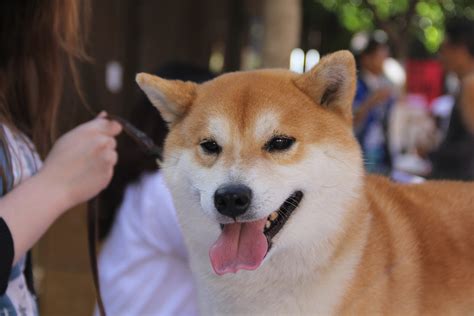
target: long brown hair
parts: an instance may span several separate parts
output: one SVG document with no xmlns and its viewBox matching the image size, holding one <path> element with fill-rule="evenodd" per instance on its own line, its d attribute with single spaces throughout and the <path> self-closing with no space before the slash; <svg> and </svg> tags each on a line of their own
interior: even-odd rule
<svg viewBox="0 0 474 316">
<path fill-rule="evenodd" d="M 74 85 L 81 96 L 76 65 L 76 60 L 86 58 L 83 47 L 83 39 L 81 29 L 86 23 L 82 23 L 87 17 L 88 5 L 82 0 L 13 0 L 11 1 L 0 1 L 0 122 L 6 124 L 11 128 L 18 129 L 32 139 L 38 151 L 44 156 L 51 145 L 56 133 L 56 119 L 63 89 L 65 66 L 69 69 L 73 79 Z"/>
</svg>

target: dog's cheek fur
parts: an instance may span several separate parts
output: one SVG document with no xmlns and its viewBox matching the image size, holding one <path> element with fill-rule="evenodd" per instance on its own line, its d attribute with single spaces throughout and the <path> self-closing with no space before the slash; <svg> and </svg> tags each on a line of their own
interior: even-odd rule
<svg viewBox="0 0 474 316">
<path fill-rule="evenodd" d="M 301 177 L 306 177 L 302 183 L 308 183 L 308 190 L 299 208 L 300 214 L 295 212 L 294 216 L 288 224 L 287 230 L 293 233 L 288 236 L 280 235 L 276 242 L 283 248 L 292 247 L 297 244 L 307 253 L 311 246 L 318 248 L 310 252 L 319 256 L 323 253 L 330 254 L 321 250 L 327 250 L 343 227 L 343 220 L 350 209 L 350 205 L 358 196 L 362 187 L 362 176 L 363 172 L 359 166 L 360 159 L 357 155 L 348 153 L 333 146 L 327 145 L 313 150 L 310 156 L 301 167 Z M 315 262 L 325 263 L 328 258 L 319 257 Z"/>
<path fill-rule="evenodd" d="M 163 171 L 168 185 L 173 193 L 174 190 L 179 191 L 183 199 L 191 203 L 192 201 L 192 213 L 204 213 L 209 219 L 216 220 L 216 215 L 214 211 L 213 199 L 211 198 L 218 186 L 222 184 L 225 174 L 222 170 L 219 159 L 205 156 L 200 150 L 198 143 L 199 137 L 207 137 L 208 133 L 202 131 L 202 127 L 199 131 L 192 129 L 190 131 L 189 117 L 185 117 L 182 121 L 177 124 L 169 133 L 165 143 Z"/>
<path fill-rule="evenodd" d="M 194 162 L 192 150 L 169 146 L 165 152 L 165 158 L 162 170 L 166 183 L 170 190 L 181 228 L 184 233 L 183 237 L 188 248 L 199 249 L 198 256 L 190 256 L 191 266 L 198 271 L 206 271 L 211 269 L 207 256 L 207 252 L 212 244 L 217 238 L 220 232 L 220 228 L 216 221 L 214 211 L 206 212 L 207 207 L 203 207 L 201 201 L 201 196 L 206 193 L 206 188 L 197 187 L 195 183 L 216 183 L 220 180 L 216 178 L 208 178 L 201 168 Z M 203 262 L 207 262 L 205 266 L 200 266 Z M 196 260 L 197 257 L 203 257 L 199 260 Z"/>
<path fill-rule="evenodd" d="M 173 152 L 173 156 L 178 157 L 174 165 L 168 163 L 164 165 L 165 175 L 170 174 L 167 178 L 169 185 L 187 196 L 183 196 L 183 198 L 193 203 L 193 210 L 188 211 L 195 212 L 204 213 L 209 219 L 214 221 L 218 220 L 212 198 L 216 189 L 221 185 L 225 178 L 225 174 L 222 167 L 217 163 L 213 168 L 203 168 L 200 162 L 196 161 L 195 156 L 195 152 L 191 149 L 184 149 L 177 152 Z M 217 226 L 216 222 L 213 223 Z"/>
<path fill-rule="evenodd" d="M 267 206 L 262 209 L 261 217 L 268 215 L 275 200 L 281 204 L 287 196 L 296 190 L 301 190 L 305 193 L 303 199 L 282 230 L 274 239 L 274 248 L 271 252 L 275 254 L 281 250 L 289 251 L 298 250 L 298 247 L 307 251 L 309 246 L 313 245 L 321 250 L 327 248 L 327 242 L 340 231 L 342 223 L 351 202 L 356 199 L 361 189 L 363 172 L 358 148 L 354 147 L 351 152 L 336 145 L 327 143 L 311 145 L 304 159 L 296 164 L 290 165 L 273 166 L 270 170 L 261 169 L 253 178 L 254 182 L 254 188 L 257 192 L 256 196 L 263 196 L 263 200 L 267 202 L 271 207 Z M 324 261 L 328 258 L 318 258 L 318 261 Z M 316 250 L 310 253 L 324 253 Z"/>
</svg>

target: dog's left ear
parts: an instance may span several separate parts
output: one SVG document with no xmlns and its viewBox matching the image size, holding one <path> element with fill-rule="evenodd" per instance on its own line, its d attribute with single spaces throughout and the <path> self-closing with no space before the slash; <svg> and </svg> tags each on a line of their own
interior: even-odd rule
<svg viewBox="0 0 474 316">
<path fill-rule="evenodd" d="M 196 93 L 197 84 L 190 82 L 185 82 L 178 80 L 168 80 L 152 75 L 144 73 L 141 73 L 136 76 L 136 81 L 140 87 L 145 93 L 151 102 L 159 111 L 162 117 L 170 126 L 184 116 L 186 112 L 190 107 L 194 100 Z"/>
<path fill-rule="evenodd" d="M 352 123 L 352 105 L 355 92 L 356 76 L 356 69 L 354 57 L 349 51 L 339 51 L 322 58 L 320 62 L 308 72 L 299 77 L 294 81 L 297 87 L 313 99 L 315 103 L 332 110 L 342 115 L 348 122 Z"/>
</svg>

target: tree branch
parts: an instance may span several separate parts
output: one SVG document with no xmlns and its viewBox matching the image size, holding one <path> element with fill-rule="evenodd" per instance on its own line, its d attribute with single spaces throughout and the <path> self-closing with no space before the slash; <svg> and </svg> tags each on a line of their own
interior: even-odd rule
<svg viewBox="0 0 474 316">
<path fill-rule="evenodd" d="M 379 15 L 378 14 L 376 6 L 372 4 L 367 0 L 362 0 L 362 4 L 364 5 L 370 10 L 374 13 L 375 22 L 376 25 L 380 25 L 382 21 Z"/>
<path fill-rule="evenodd" d="M 362 0 L 362 5 L 372 11 L 374 15 L 374 23 L 376 27 L 381 29 L 385 31 L 390 39 L 395 49 L 395 56 L 403 59 L 406 57 L 408 48 L 408 41 L 404 40 L 404 37 L 410 25 L 411 20 L 415 13 L 417 3 L 421 0 L 410 0 L 409 5 L 407 9 L 404 14 L 400 14 L 391 18 L 387 20 L 383 20 L 379 15 L 377 11 L 377 7 L 369 2 L 368 0 Z"/>
<path fill-rule="evenodd" d="M 409 2 L 409 6 L 406 12 L 405 11 L 404 19 L 406 22 L 402 29 L 404 31 L 408 30 L 411 20 L 415 14 L 416 12 L 416 6 L 419 2 L 421 0 L 410 0 Z"/>
</svg>

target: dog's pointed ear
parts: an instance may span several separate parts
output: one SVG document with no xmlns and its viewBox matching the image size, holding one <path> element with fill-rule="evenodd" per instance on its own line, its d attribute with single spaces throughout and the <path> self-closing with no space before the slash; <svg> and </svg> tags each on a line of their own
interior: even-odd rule
<svg viewBox="0 0 474 316">
<path fill-rule="evenodd" d="M 178 80 L 168 80 L 152 75 L 144 73 L 139 73 L 136 77 L 136 81 L 140 87 L 145 93 L 151 102 L 159 111 L 164 120 L 170 125 L 171 125 L 182 117 L 191 105 L 195 97 L 197 84 L 190 82 L 185 82 Z"/>
<path fill-rule="evenodd" d="M 302 75 L 295 80 L 296 86 L 306 94 L 312 98 L 314 102 L 328 108 L 341 114 L 348 122 L 352 123 L 352 105 L 355 92 L 356 80 L 356 71 L 355 60 L 352 54 L 348 51 L 339 51 L 322 58 L 320 62 L 308 72 Z"/>
</svg>

